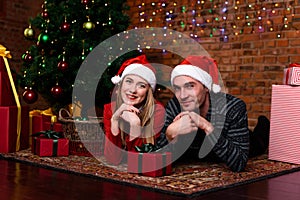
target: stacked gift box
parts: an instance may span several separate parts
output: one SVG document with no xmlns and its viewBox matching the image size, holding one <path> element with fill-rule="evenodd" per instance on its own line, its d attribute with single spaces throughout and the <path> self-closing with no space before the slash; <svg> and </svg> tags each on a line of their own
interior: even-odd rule
<svg viewBox="0 0 300 200">
<path fill-rule="evenodd" d="M 10 54 L 6 49 L 6 48 L 0 45 L 0 106 L 0 153 L 7 153 L 25 149 L 29 148 L 29 108 L 26 106 L 21 106 L 19 100 L 13 78 L 10 69 L 8 62 L 8 58 L 12 58 Z"/>
<path fill-rule="evenodd" d="M 62 124 L 58 122 L 56 116 L 52 113 L 51 108 L 42 111 L 36 110 L 30 111 L 30 118 L 32 141 L 31 149 L 33 153 L 39 156 L 69 156 L 69 140 L 64 137 L 63 133 Z"/>
<path fill-rule="evenodd" d="M 300 64 L 294 63 L 290 64 L 288 68 L 284 69 L 283 76 L 283 85 L 272 85 L 271 111 L 270 122 L 270 132 L 269 155 L 269 159 L 297 164 L 300 164 L 300 154 L 299 156 L 300 148 L 300 107 L 297 105 L 300 105 Z"/>
</svg>

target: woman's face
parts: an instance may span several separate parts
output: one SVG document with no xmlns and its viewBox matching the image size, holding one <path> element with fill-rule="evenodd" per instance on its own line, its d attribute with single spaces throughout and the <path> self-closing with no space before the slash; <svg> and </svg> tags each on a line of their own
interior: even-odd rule
<svg viewBox="0 0 300 200">
<path fill-rule="evenodd" d="M 122 99 L 124 103 L 131 105 L 138 106 L 144 101 L 147 95 L 147 91 L 148 91 L 150 86 L 149 85 L 147 81 L 140 77 L 136 75 L 129 75 L 125 76 L 121 86 L 121 91 L 120 89 Z"/>
</svg>

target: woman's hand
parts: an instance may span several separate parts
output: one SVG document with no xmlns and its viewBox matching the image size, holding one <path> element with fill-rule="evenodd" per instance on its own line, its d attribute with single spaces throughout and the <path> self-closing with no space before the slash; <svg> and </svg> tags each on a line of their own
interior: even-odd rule
<svg viewBox="0 0 300 200">
<path fill-rule="evenodd" d="M 131 105 L 125 104 L 123 103 L 116 111 L 113 115 L 111 121 L 111 130 L 113 134 L 115 136 L 119 134 L 119 129 L 118 125 L 119 119 L 122 119 L 130 124 L 130 140 L 132 140 L 135 138 L 140 136 L 141 134 L 141 123 L 140 119 L 138 115 L 139 114 L 139 110 L 135 107 Z"/>
<path fill-rule="evenodd" d="M 130 134 L 129 132 L 130 137 L 130 141 L 136 138 L 141 136 L 141 123 L 140 119 L 136 113 L 137 112 L 129 111 L 123 111 L 123 112 L 120 116 L 123 120 L 128 122 L 130 125 Z"/>
<path fill-rule="evenodd" d="M 136 115 L 139 114 L 139 110 L 135 107 L 132 105 L 130 105 L 123 103 L 115 112 L 112 117 L 113 120 L 119 120 L 119 119 L 125 110 L 126 111 L 127 111 L 135 113 Z"/>
</svg>

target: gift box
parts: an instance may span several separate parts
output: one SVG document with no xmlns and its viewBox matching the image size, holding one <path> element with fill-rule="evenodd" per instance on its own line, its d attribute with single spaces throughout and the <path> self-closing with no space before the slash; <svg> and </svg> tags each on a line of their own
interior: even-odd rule
<svg viewBox="0 0 300 200">
<path fill-rule="evenodd" d="M 15 152 L 17 149 L 18 135 L 17 127 L 18 107 L 16 106 L 0 106 L 0 152 L 5 153 L 11 152 Z M 19 141 L 20 149 L 17 150 L 22 150 L 29 148 L 29 107 L 25 106 L 21 106 L 21 124 L 20 139 Z"/>
<path fill-rule="evenodd" d="M 300 164 L 300 124 L 300 87 L 298 87 L 287 85 L 273 85 L 272 90 L 270 124 L 270 131 L 269 152 L 268 159 L 297 164 Z"/>
<path fill-rule="evenodd" d="M 8 79 L 8 76 L 6 72 L 0 71 L 0 106 L 11 106 L 16 105 L 15 101 L 11 87 L 10 83 Z M 0 56 L 0 60 L 2 59 Z M 1 61 L 0 64 L 1 66 Z"/>
<path fill-rule="evenodd" d="M 298 85 L 299 87 L 300 83 L 300 65 L 297 67 L 289 67 L 284 69 L 284 73 L 283 84 L 288 85 Z"/>
<path fill-rule="evenodd" d="M 65 138 L 62 138 L 54 139 L 41 136 L 39 137 L 34 137 L 33 147 L 34 149 L 34 153 L 41 157 L 46 156 L 68 156 L 69 154 L 69 140 Z"/>
<path fill-rule="evenodd" d="M 0 106 L 12 106 L 16 105 L 16 104 L 13 93 L 12 86 L 10 82 L 7 70 L 4 62 L 3 57 L 0 56 Z"/>
<path fill-rule="evenodd" d="M 32 116 L 32 133 L 36 133 L 44 130 L 48 130 L 51 129 L 58 132 L 62 132 L 63 131 L 62 126 L 62 124 L 58 122 L 53 122 L 51 121 L 51 117 L 47 116 L 45 116 L 42 114 L 40 115 L 36 115 Z"/>
<path fill-rule="evenodd" d="M 32 111 L 30 111 L 30 135 L 43 131 L 47 130 L 51 130 L 50 129 L 57 132 L 61 132 L 63 131 L 62 126 L 62 124 L 58 122 L 52 122 L 54 121 L 52 116 L 43 114 L 44 111 L 40 111 L 34 110 Z M 33 144 L 33 138 L 32 137 L 31 144 Z M 34 152 L 34 150 L 32 147 L 32 152 Z"/>
<path fill-rule="evenodd" d="M 148 153 L 144 153 L 128 152 L 127 165 L 128 163 L 127 170 L 130 173 L 137 173 L 141 175 L 147 176 L 156 177 L 167 175 L 170 175 L 172 172 L 172 167 L 171 163 L 172 163 L 171 153 L 169 152 L 160 153 L 154 152 Z"/>
</svg>

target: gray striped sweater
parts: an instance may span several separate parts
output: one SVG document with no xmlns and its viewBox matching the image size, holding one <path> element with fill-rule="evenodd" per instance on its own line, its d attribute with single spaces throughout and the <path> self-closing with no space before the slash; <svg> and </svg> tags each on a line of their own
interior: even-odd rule
<svg viewBox="0 0 300 200">
<path fill-rule="evenodd" d="M 175 96 L 168 103 L 166 107 L 166 114 L 165 123 L 160 137 L 157 142 L 158 147 L 167 149 L 171 151 L 175 160 L 186 156 L 195 158 L 199 158 L 202 160 L 217 160 L 225 163 L 231 170 L 236 172 L 244 170 L 248 160 L 249 146 L 249 136 L 248 121 L 246 105 L 242 100 L 229 94 L 221 93 L 210 93 L 210 107 L 206 117 L 207 120 L 211 122 L 214 127 L 214 131 L 209 136 L 205 136 L 204 130 L 198 129 L 197 133 L 193 133 L 177 137 L 176 143 L 171 143 L 169 144 L 165 134 L 166 129 L 172 122 L 176 115 L 178 115 L 181 111 L 180 105 Z"/>
</svg>

